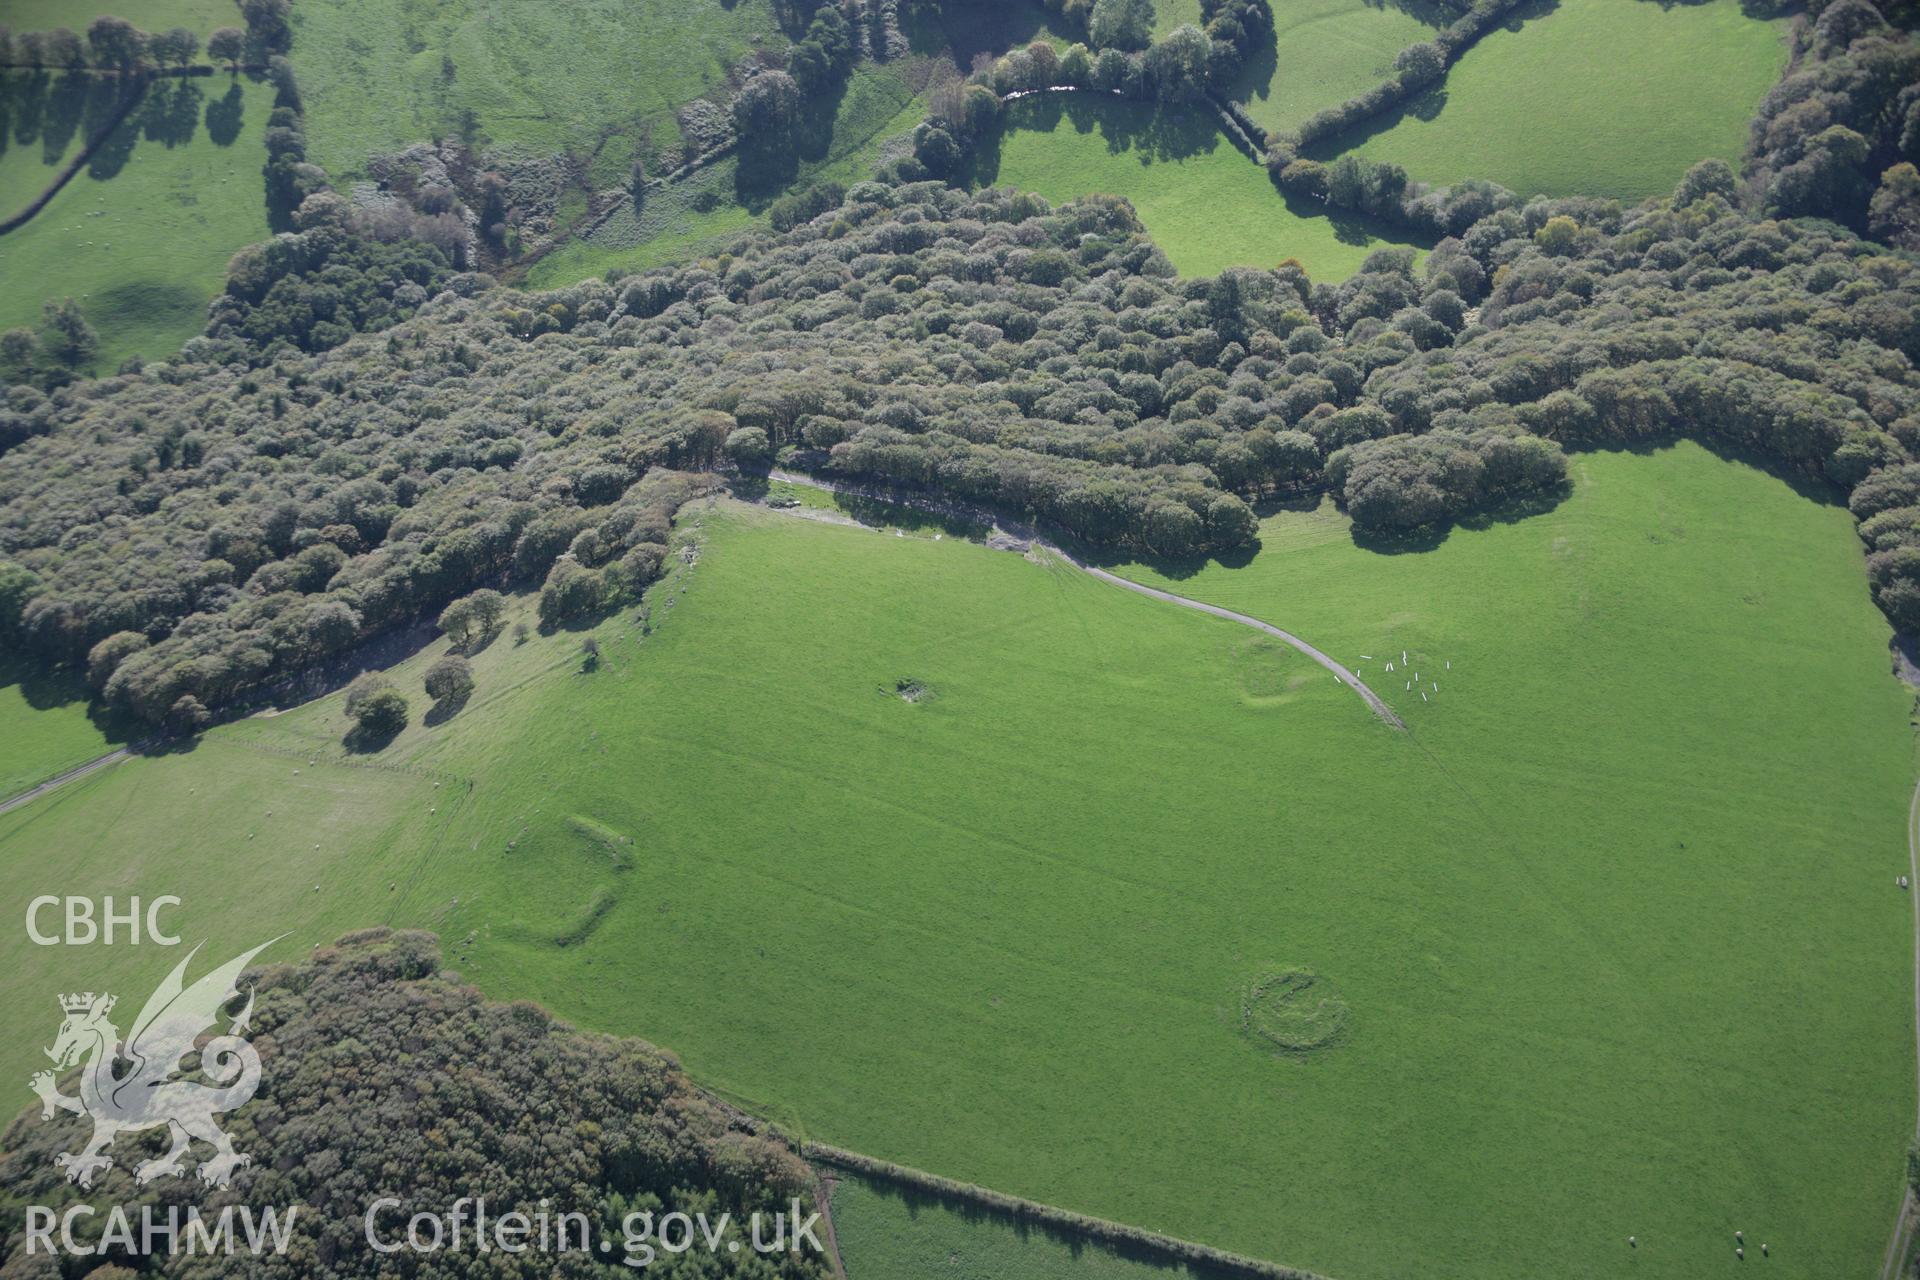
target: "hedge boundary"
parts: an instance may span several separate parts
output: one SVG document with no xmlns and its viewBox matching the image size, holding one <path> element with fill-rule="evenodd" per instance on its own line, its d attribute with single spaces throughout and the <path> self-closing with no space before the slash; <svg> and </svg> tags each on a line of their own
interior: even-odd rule
<svg viewBox="0 0 1920 1280">
<path fill-rule="evenodd" d="M 949 1204 L 992 1211 L 1024 1223 L 1035 1223 L 1070 1235 L 1135 1252 L 1215 1276 L 1267 1280 L 1327 1280 L 1319 1275 L 1124 1224 L 1059 1208 L 819 1143 L 801 1143 L 801 1154 L 811 1162 L 922 1193 Z"/>
</svg>

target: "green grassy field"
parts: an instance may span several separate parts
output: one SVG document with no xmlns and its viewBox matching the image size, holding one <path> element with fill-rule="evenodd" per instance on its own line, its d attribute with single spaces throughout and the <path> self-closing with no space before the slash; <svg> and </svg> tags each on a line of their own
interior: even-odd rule
<svg viewBox="0 0 1920 1280">
<path fill-rule="evenodd" d="M 9 0 L 4 9 L 4 20 L 15 32 L 44 31 L 63 26 L 82 34 L 93 17 L 105 14 L 122 17 L 150 33 L 180 25 L 194 31 L 204 39 L 214 28 L 241 25 L 240 13 L 232 0 L 97 0 L 92 4 L 75 5 L 72 0 Z"/>
<path fill-rule="evenodd" d="M 87 165 L 26 225 L 0 238 L 0 328 L 35 323 L 46 297 L 76 297 L 102 340 L 97 368 L 110 372 L 128 354 L 164 359 L 204 327 L 207 301 L 223 286 L 225 266 L 235 251 L 268 235 L 261 171 L 265 159 L 264 132 L 273 97 L 270 87 L 219 76 L 159 84 Z"/>
<path fill-rule="evenodd" d="M 103 754 L 126 742 L 128 735 L 124 728 L 96 721 L 88 716 L 87 690 L 79 681 L 24 672 L 14 665 L 0 666 L 0 799 L 4 799 L 70 767 Z"/>
<path fill-rule="evenodd" d="M 1493 30 L 1461 58 L 1437 92 L 1326 143 L 1327 154 L 1355 148 L 1375 160 L 1399 163 L 1416 179 L 1442 185 L 1466 178 L 1487 178 L 1523 194 L 1594 194 L 1634 200 L 1669 192 L 1690 165 L 1712 156 L 1738 164 L 1753 109 L 1777 78 L 1787 56 L 1783 24 L 1746 17 L 1735 0 L 1666 5 L 1637 0 L 1560 0 L 1518 26 Z"/>
<path fill-rule="evenodd" d="M 296 59 L 305 96 L 310 156 L 339 180 L 361 173 L 367 157 L 459 131 L 468 111 L 486 141 L 552 155 L 567 152 L 585 159 L 612 134 L 651 135 L 655 148 L 679 141 L 673 111 L 722 85 L 728 70 L 755 48 L 785 46 L 768 0 L 597 0 L 557 7 L 494 0 L 314 0 L 293 8 Z"/>
<path fill-rule="evenodd" d="M 1296 257 L 1316 280 L 1337 281 L 1351 274 L 1371 251 L 1394 244 L 1381 229 L 1355 219 L 1336 219 L 1312 213 L 1279 195 L 1261 168 L 1236 151 L 1208 118 L 1085 95 L 1059 94 L 1012 103 L 997 149 L 984 156 L 977 176 L 980 184 L 1023 187 L 1057 201 L 1097 192 L 1126 196 L 1175 267 L 1185 275 L 1207 276 L 1236 264 L 1269 267 Z"/>
<path fill-rule="evenodd" d="M 816 182 L 837 181 L 846 187 L 871 178 L 882 158 L 895 148 L 905 150 L 904 140 L 925 116 L 925 105 L 899 67 L 864 62 L 856 67 L 837 106 L 832 124 L 813 156 L 801 160 L 791 178 L 778 187 L 742 193 L 738 162 L 730 157 L 663 191 L 652 192 L 641 209 L 623 208 L 587 235 L 573 237 L 533 264 L 524 282 L 532 288 L 555 288 L 617 267 L 639 270 L 713 251 L 748 232 L 770 228 L 766 211 L 775 196 Z"/>
<path fill-rule="evenodd" d="M 1129 1260 L 1101 1247 L 1047 1233 L 1028 1224 L 947 1207 L 936 1201 L 854 1177 L 836 1176 L 831 1199 L 835 1237 L 850 1280 L 1104 1280 L 1170 1280 L 1190 1273 L 1150 1262 Z"/>
<path fill-rule="evenodd" d="M 496 642 L 475 657 L 479 693 L 444 724 L 422 724 L 418 679 L 437 644 L 400 668 L 416 722 L 380 755 L 347 754 L 339 697 L 213 731 L 191 753 L 128 763 L 0 818 L 0 873 L 11 892 L 179 893 L 185 932 L 233 952 L 284 929 L 290 951 L 381 921 L 438 929 L 455 966 L 494 995 L 534 998 L 583 1025 L 640 1034 L 678 1051 L 699 1079 L 819 1138 L 969 1181 L 1345 1277 L 1434 1276 L 1698 1276 L 1731 1264 L 1731 1230 L 1771 1243 L 1770 1275 L 1863 1274 L 1882 1249 L 1913 1118 L 1911 923 L 1899 892 L 1912 739 L 1846 513 L 1689 445 L 1650 456 L 1580 455 L 1574 495 L 1550 515 L 1455 534 L 1420 555 L 1364 551 L 1330 511 L 1276 514 L 1250 564 L 1178 576 L 1178 589 L 1266 616 L 1355 661 L 1406 713 L 1412 736 L 1390 733 L 1321 668 L 1247 630 L 949 537 L 897 536 L 725 505 L 691 512 L 699 561 L 650 593 L 651 635 L 627 612 L 598 626 L 603 665 L 581 673 L 577 633 Z M 140 987 L 173 961 L 159 952 L 60 953 L 12 941 L 0 991 L 50 1037 L 56 989 Z M 1348 1011 L 1341 1039 L 1294 1056 L 1249 1033 L 1248 993 L 1300 968 L 1315 971 Z M 1377 671 L 1403 648 L 1440 691 L 1424 704 Z M 40 1039 L 31 1030 L 0 1051 L 0 1078 L 26 1071 Z"/>
<path fill-rule="evenodd" d="M 1272 41 L 1255 52 L 1235 80 L 1225 87 L 1225 96 L 1243 105 L 1253 120 L 1269 130 L 1290 128 L 1321 109 L 1336 105 L 1368 89 L 1391 74 L 1394 57 L 1406 46 L 1430 37 L 1435 29 L 1400 5 L 1374 0 L 1284 0 L 1273 5 L 1275 29 Z M 1200 23 L 1199 0 L 1160 0 L 1157 10 L 1157 34 L 1164 35 L 1182 22 Z"/>
<path fill-rule="evenodd" d="M 38 75 L 21 72 L 0 72 L 0 194 L 0 215 L 10 215 L 40 194 L 84 142 L 88 115 L 97 113 L 112 100 L 97 91 L 105 83 L 88 76 Z"/>
</svg>

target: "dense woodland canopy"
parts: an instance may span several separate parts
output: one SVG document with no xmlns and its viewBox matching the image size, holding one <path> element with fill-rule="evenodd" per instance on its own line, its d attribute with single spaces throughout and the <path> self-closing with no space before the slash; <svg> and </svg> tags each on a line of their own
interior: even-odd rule
<svg viewBox="0 0 1920 1280">
<path fill-rule="evenodd" d="M 1886 225 L 1915 127 L 1913 43 L 1865 0 L 1832 0 L 1804 30 L 1805 55 L 1761 109 L 1745 182 L 1718 160 L 1695 166 L 1671 198 L 1630 209 L 1599 199 L 1520 200 L 1485 183 L 1428 193 L 1351 156 L 1309 175 L 1331 202 L 1400 212 L 1447 236 L 1417 269 L 1410 250 L 1380 251 L 1343 284 L 1312 283 L 1295 264 L 1179 280 L 1123 201 L 1095 196 L 1056 209 L 1032 194 L 954 189 L 908 159 L 886 181 L 808 191 L 781 209 L 784 234 L 748 238 L 714 260 L 528 295 L 461 270 L 461 244 L 434 233 L 451 215 L 418 210 L 391 228 L 354 211 L 301 156 L 297 87 L 281 85 L 281 149 L 289 232 L 237 255 L 206 331 L 172 360 L 87 383 L 41 363 L 10 364 L 0 424 L 0 632 L 40 662 L 81 668 L 111 706 L 182 728 L 481 587 L 537 587 L 548 626 L 630 601 L 661 571 L 673 511 L 725 464 L 759 468 L 787 450 L 815 468 L 991 505 L 1093 544 L 1175 559 L 1250 545 L 1262 496 L 1331 488 L 1367 538 L 1413 537 L 1475 513 L 1535 509 L 1565 489 L 1565 449 L 1699 436 L 1852 502 L 1869 546 L 1874 596 L 1901 628 L 1920 628 L 1920 264 L 1856 233 Z M 1008 58 L 940 91 L 931 128 L 990 128 L 1000 90 L 1098 71 Z M 1850 204 L 1804 208 L 1801 168 L 1822 163 L 1800 143 L 1852 129 Z M 1258 0 L 1209 0 L 1202 11 L 1216 59 L 1231 65 L 1267 14 Z M 816 14 L 806 78 L 844 72 L 845 32 Z M 1064 4 L 1056 12 L 1141 45 L 1133 8 Z M 1155 53 L 1101 51 L 1122 80 L 1147 74 Z M 47 343 L 71 340 L 50 311 Z"/>
<path fill-rule="evenodd" d="M 299 325 L 273 342 L 225 313 L 173 363 L 52 392 L 13 387 L 0 423 L 12 445 L 0 468 L 1 609 L 15 639 L 46 661 L 90 664 L 109 702 L 160 721 L 185 697 L 211 709 L 489 583 L 549 584 L 554 620 L 631 598 L 658 570 L 671 510 L 701 483 L 680 473 L 797 449 L 837 473 L 984 501 L 1094 542 L 1172 558 L 1248 545 L 1258 533 L 1249 503 L 1266 493 L 1332 485 L 1365 531 L 1388 537 L 1494 507 L 1550 500 L 1564 482 L 1563 448 L 1697 435 L 1854 498 L 1873 548 L 1876 594 L 1901 625 L 1920 625 L 1920 392 L 1920 266 L 1828 223 L 1757 221 L 1730 207 L 1731 174 L 1708 163 L 1669 201 L 1630 211 L 1596 200 L 1539 201 L 1486 218 L 1415 268 L 1409 251 L 1382 251 L 1342 285 L 1313 284 L 1294 266 L 1178 280 L 1121 201 L 1096 197 L 1053 209 L 1034 195 L 920 184 L 856 186 L 836 211 L 707 263 L 527 296 L 472 275 L 445 277 L 435 297 L 403 275 L 383 286 L 403 321 L 321 352 L 300 351 Z M 285 269 L 266 294 L 324 289 L 338 255 L 311 247 L 352 233 L 324 222 L 269 249 Z M 232 290 L 257 292 L 260 276 L 243 259 Z"/>
<path fill-rule="evenodd" d="M 587 1215 L 597 1240 L 623 1241 L 627 1214 L 707 1213 L 708 1218 L 789 1211 L 793 1196 L 810 1207 L 813 1174 L 782 1142 L 737 1128 L 729 1114 L 695 1090 L 672 1057 L 640 1041 L 576 1032 L 529 1003 L 491 1003 L 442 969 L 438 947 L 431 935 L 377 929 L 350 936 L 299 964 L 259 969 L 242 989 L 258 986 L 250 1037 L 264 1064 L 259 1093 L 221 1123 L 252 1163 L 221 1191 L 176 1178 L 136 1185 L 130 1167 L 166 1148 L 165 1128 L 121 1139 L 90 1197 L 69 1186 L 52 1156 L 81 1146 L 91 1127 L 80 1115 L 43 1120 L 37 1102 L 8 1126 L 0 1159 L 0 1267 L 8 1276 L 58 1278 L 62 1264 L 44 1252 L 24 1256 L 24 1205 L 63 1208 L 80 1198 L 123 1207 L 137 1228 L 144 1205 L 164 1224 L 169 1208 L 195 1204 L 205 1220 L 231 1205 L 297 1211 L 284 1254 L 111 1261 L 94 1276 L 152 1274 L 188 1277 L 242 1274 L 272 1280 L 397 1276 L 539 1278 L 632 1275 L 619 1253 L 476 1251 L 472 1245 L 431 1254 L 376 1254 L 365 1240 L 363 1215 L 372 1200 L 391 1195 L 408 1207 L 380 1221 L 389 1241 L 401 1235 L 410 1212 L 446 1213 L 463 1197 L 485 1194 L 490 1220 L 509 1212 Z M 810 1252 L 762 1255 L 746 1249 L 657 1254 L 648 1275 L 800 1280 L 830 1275 L 827 1262 Z M 76 1236 L 95 1242 L 106 1221 L 103 1215 L 77 1219 Z M 121 1008 L 132 1010 L 139 992 L 122 992 Z"/>
</svg>

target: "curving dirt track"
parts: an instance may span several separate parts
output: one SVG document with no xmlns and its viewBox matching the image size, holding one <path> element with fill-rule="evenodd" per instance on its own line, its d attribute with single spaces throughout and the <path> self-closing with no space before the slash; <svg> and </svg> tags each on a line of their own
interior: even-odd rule
<svg viewBox="0 0 1920 1280">
<path fill-rule="evenodd" d="M 1376 716 L 1396 730 L 1405 731 L 1406 726 L 1388 704 L 1350 670 L 1302 638 L 1260 619 L 1136 582 L 1083 563 L 1029 529 L 1012 527 L 999 520 L 998 524 L 1032 546 L 1038 547 L 1087 575 L 1135 593 L 1227 620 L 1271 635 L 1324 667 L 1363 699 Z M 924 502 L 890 492 L 776 469 L 767 473 L 772 480 L 950 514 L 989 518 L 986 513 L 939 501 Z"/>
</svg>

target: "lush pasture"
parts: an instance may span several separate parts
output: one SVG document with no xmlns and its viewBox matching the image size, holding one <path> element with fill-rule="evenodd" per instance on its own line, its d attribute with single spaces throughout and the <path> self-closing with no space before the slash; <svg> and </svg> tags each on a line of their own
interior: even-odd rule
<svg viewBox="0 0 1920 1280">
<path fill-rule="evenodd" d="M 1333 219 L 1296 206 L 1278 194 L 1262 169 L 1237 152 L 1207 117 L 1081 94 L 1058 94 L 1012 103 L 996 150 L 984 156 L 977 176 L 981 184 L 1024 187 L 1057 201 L 1096 192 L 1126 196 L 1178 271 L 1204 277 L 1236 264 L 1269 267 L 1296 257 L 1316 280 L 1339 280 L 1351 274 L 1371 251 L 1393 244 L 1379 229 L 1353 219 Z"/>
<path fill-rule="evenodd" d="M 1353 1278 L 1426 1272 L 1481 1277 L 1613 1275 L 1622 1267 L 1688 1279 L 1731 1261 L 1730 1231 L 1769 1241 L 1780 1276 L 1860 1274 L 1879 1256 L 1913 1119 L 1910 919 L 1892 878 L 1902 866 L 1911 736 L 1845 514 L 1690 446 L 1650 456 L 1582 455 L 1574 495 L 1550 515 L 1455 534 L 1423 554 L 1362 551 L 1331 512 L 1279 513 L 1250 564 L 1177 576 L 1178 589 L 1283 622 L 1364 668 L 1414 726 L 1395 736 L 1318 667 L 1255 634 L 1003 552 L 725 506 L 698 512 L 700 559 L 649 595 L 650 635 L 628 614 L 600 624 L 601 668 L 580 672 L 577 633 L 496 642 L 474 658 L 480 692 L 451 720 L 422 724 L 418 655 L 396 677 L 415 694 L 415 724 L 378 757 L 347 754 L 338 698 L 215 731 L 190 754 L 129 764 L 0 819 L 0 878 L 16 896 L 40 892 L 58 854 L 60 885 L 183 895 L 186 929 L 234 948 L 285 928 L 290 950 L 377 920 L 437 928 L 461 971 L 497 995 L 534 997 L 583 1024 L 642 1034 L 679 1051 L 700 1079 L 832 1142 L 1059 1204 Z M 1247 995 L 1278 972 L 1316 972 L 1349 1011 L 1342 1040 L 1292 1058 L 1245 1031 Z M 26 1014 L 62 985 L 137 986 L 170 957 L 118 952 L 111 971 L 14 942 L 2 991 Z M 1377 664 L 1403 647 L 1442 687 L 1429 704 L 1394 689 Z M 0 1075 L 27 1070 L 35 1040 L 0 1051 Z"/>
<path fill-rule="evenodd" d="M 468 114 L 485 140 L 542 154 L 572 153 L 584 160 L 615 134 L 650 135 L 655 147 L 678 141 L 674 110 L 724 84 L 728 71 L 754 48 L 784 45 L 768 0 L 591 0 L 563 5 L 526 4 L 508 0 L 315 0 L 294 8 L 295 48 L 306 102 L 309 154 L 338 179 L 360 173 L 368 156 L 461 131 Z"/>
<path fill-rule="evenodd" d="M 1391 73 L 1394 57 L 1408 45 L 1430 37 L 1434 28 L 1415 15 L 1416 5 L 1375 0 L 1281 0 L 1273 5 L 1275 29 L 1272 41 L 1256 51 L 1233 83 L 1225 87 L 1226 96 L 1242 105 L 1256 122 L 1271 131 L 1291 127 L 1323 108 L 1334 106 L 1368 89 Z M 1182 22 L 1200 23 L 1199 0 L 1160 0 L 1157 10 L 1157 34 L 1164 35 Z"/>
<path fill-rule="evenodd" d="M 1490 179 L 1524 194 L 1595 194 L 1634 200 L 1669 191 L 1692 163 L 1711 156 L 1738 163 L 1752 110 L 1776 79 L 1785 60 L 1784 25 L 1746 17 L 1736 0 L 1666 5 L 1644 0 L 1552 0 L 1519 23 L 1489 33 L 1454 66 L 1441 89 L 1327 144 L 1333 151 L 1357 148 L 1373 159 L 1399 163 L 1416 179 L 1443 184 L 1470 177 Z"/>
<path fill-rule="evenodd" d="M 90 118 L 97 119 L 101 110 L 111 110 L 114 89 L 109 82 L 89 76 L 0 71 L 0 216 L 11 214 L 40 194 L 84 142 Z"/>
<path fill-rule="evenodd" d="M 81 682 L 24 671 L 10 664 L 0 667 L 0 799 L 5 799 L 54 774 L 110 751 L 125 740 L 125 734 L 88 717 L 87 691 Z"/>
<path fill-rule="evenodd" d="M 1080 1240 L 1069 1241 L 1028 1224 L 952 1209 L 938 1202 L 854 1177 L 836 1180 L 831 1198 L 835 1237 L 850 1280 L 1104 1280 L 1169 1280 L 1189 1274 L 1149 1262 L 1130 1260 Z"/>
<path fill-rule="evenodd" d="M 894 148 L 906 150 L 906 138 L 925 115 L 925 103 L 898 67 L 864 62 L 856 67 L 837 103 L 832 121 L 783 183 L 746 192 L 737 159 L 727 159 L 667 189 L 650 193 L 641 208 L 624 207 L 587 235 L 572 238 L 532 265 L 524 282 L 531 287 L 557 287 L 616 267 L 638 270 L 716 250 L 740 235 L 770 227 L 765 212 L 777 195 L 815 182 L 837 181 L 846 186 L 870 178 L 883 157 Z"/>
<path fill-rule="evenodd" d="M 261 182 L 266 120 L 272 104 L 272 89 L 219 74 L 211 78 L 161 81 L 83 170 L 30 222 L 0 238 L 0 329 L 35 322 L 48 296 L 74 296 L 102 338 L 98 367 L 109 372 L 128 354 L 163 359 L 204 326 L 207 301 L 221 288 L 227 262 L 236 250 L 269 234 Z M 16 163 L 9 148 L 8 173 L 37 160 L 29 154 Z"/>
</svg>

